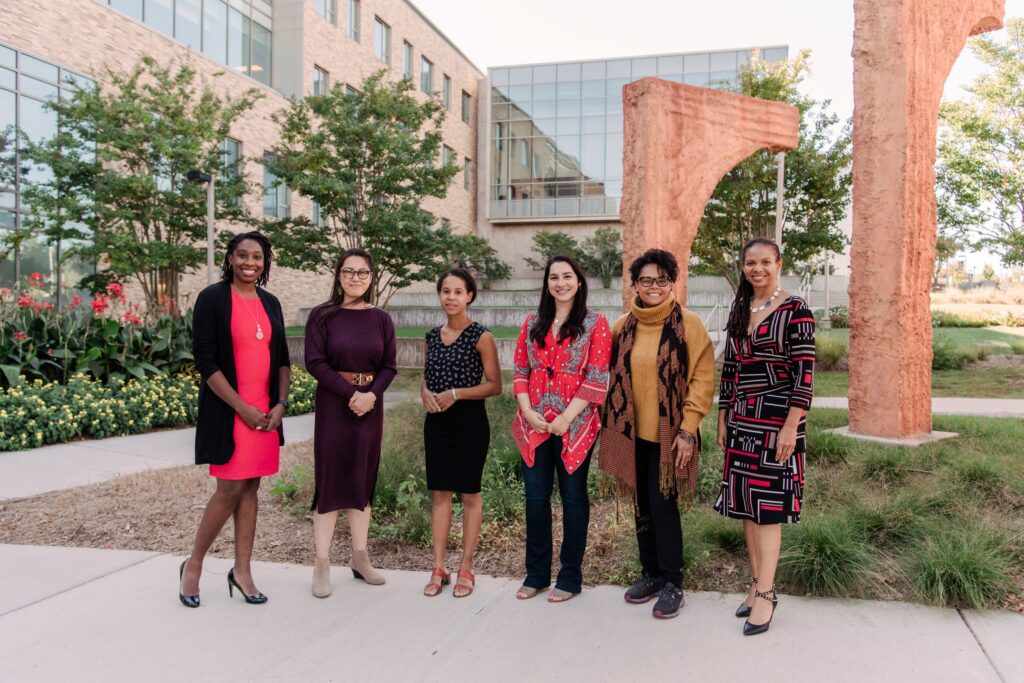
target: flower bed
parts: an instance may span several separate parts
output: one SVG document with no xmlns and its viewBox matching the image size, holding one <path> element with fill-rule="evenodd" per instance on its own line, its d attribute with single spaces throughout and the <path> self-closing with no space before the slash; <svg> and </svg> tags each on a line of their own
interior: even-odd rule
<svg viewBox="0 0 1024 683">
<path fill-rule="evenodd" d="M 13 386 L 0 392 L 0 451 L 23 450 L 83 437 L 100 438 L 140 433 L 150 429 L 190 425 L 195 422 L 198 398 L 198 376 L 193 372 L 167 376 L 100 382 L 82 373 L 72 376 L 66 384 L 38 380 Z M 293 367 L 288 416 L 312 412 L 315 380 L 300 367 Z"/>
</svg>

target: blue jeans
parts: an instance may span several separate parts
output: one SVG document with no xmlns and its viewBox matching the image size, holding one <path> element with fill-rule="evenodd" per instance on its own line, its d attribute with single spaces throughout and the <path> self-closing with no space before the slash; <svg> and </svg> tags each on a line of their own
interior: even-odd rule
<svg viewBox="0 0 1024 683">
<path fill-rule="evenodd" d="M 567 472 L 561 457 L 562 437 L 551 436 L 537 448 L 533 468 L 522 464 L 525 493 L 525 509 L 527 532 L 525 564 L 527 575 L 523 585 L 542 590 L 550 585 L 553 553 L 551 496 L 556 472 L 563 506 L 563 537 L 560 555 L 561 568 L 556 581 L 556 588 L 578 594 L 582 589 L 582 567 L 589 522 L 589 503 L 587 480 L 591 458 L 590 454 L 572 475 Z"/>
</svg>

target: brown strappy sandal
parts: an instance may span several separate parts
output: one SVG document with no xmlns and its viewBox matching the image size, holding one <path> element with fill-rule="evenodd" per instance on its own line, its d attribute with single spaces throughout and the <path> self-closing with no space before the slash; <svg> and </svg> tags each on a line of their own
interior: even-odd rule
<svg viewBox="0 0 1024 683">
<path fill-rule="evenodd" d="M 472 594 L 475 586 L 475 575 L 471 570 L 463 569 L 459 569 L 457 575 L 457 579 L 456 583 L 453 587 L 453 597 L 459 598 L 466 597 Z M 471 582 L 468 584 L 458 583 L 459 580 L 465 580 Z"/>
<path fill-rule="evenodd" d="M 430 580 L 423 590 L 424 595 L 430 597 L 439 595 L 443 591 L 443 586 L 449 584 L 451 580 L 450 575 L 443 567 L 435 567 L 432 571 Z M 439 577 L 440 581 L 434 581 L 434 577 Z"/>
</svg>

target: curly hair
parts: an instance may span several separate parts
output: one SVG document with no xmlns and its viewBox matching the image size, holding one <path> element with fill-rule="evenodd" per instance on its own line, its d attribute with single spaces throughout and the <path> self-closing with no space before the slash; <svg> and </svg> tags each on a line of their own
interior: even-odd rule
<svg viewBox="0 0 1024 683">
<path fill-rule="evenodd" d="M 640 273 L 644 266 L 652 264 L 656 265 L 661 273 L 662 271 L 671 282 L 677 281 L 679 270 L 678 261 L 672 253 L 661 249 L 653 248 L 648 250 L 634 260 L 629 267 L 629 271 L 632 283 L 636 283 L 639 279 Z"/>
</svg>

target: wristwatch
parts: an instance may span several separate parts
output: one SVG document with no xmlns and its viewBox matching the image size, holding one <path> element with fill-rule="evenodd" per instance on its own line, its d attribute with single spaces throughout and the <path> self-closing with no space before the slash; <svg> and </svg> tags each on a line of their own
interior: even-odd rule
<svg viewBox="0 0 1024 683">
<path fill-rule="evenodd" d="M 279 399 L 276 403 L 275 405 L 279 405 L 284 406 L 286 410 L 289 408 L 289 404 L 287 399 Z"/>
</svg>

